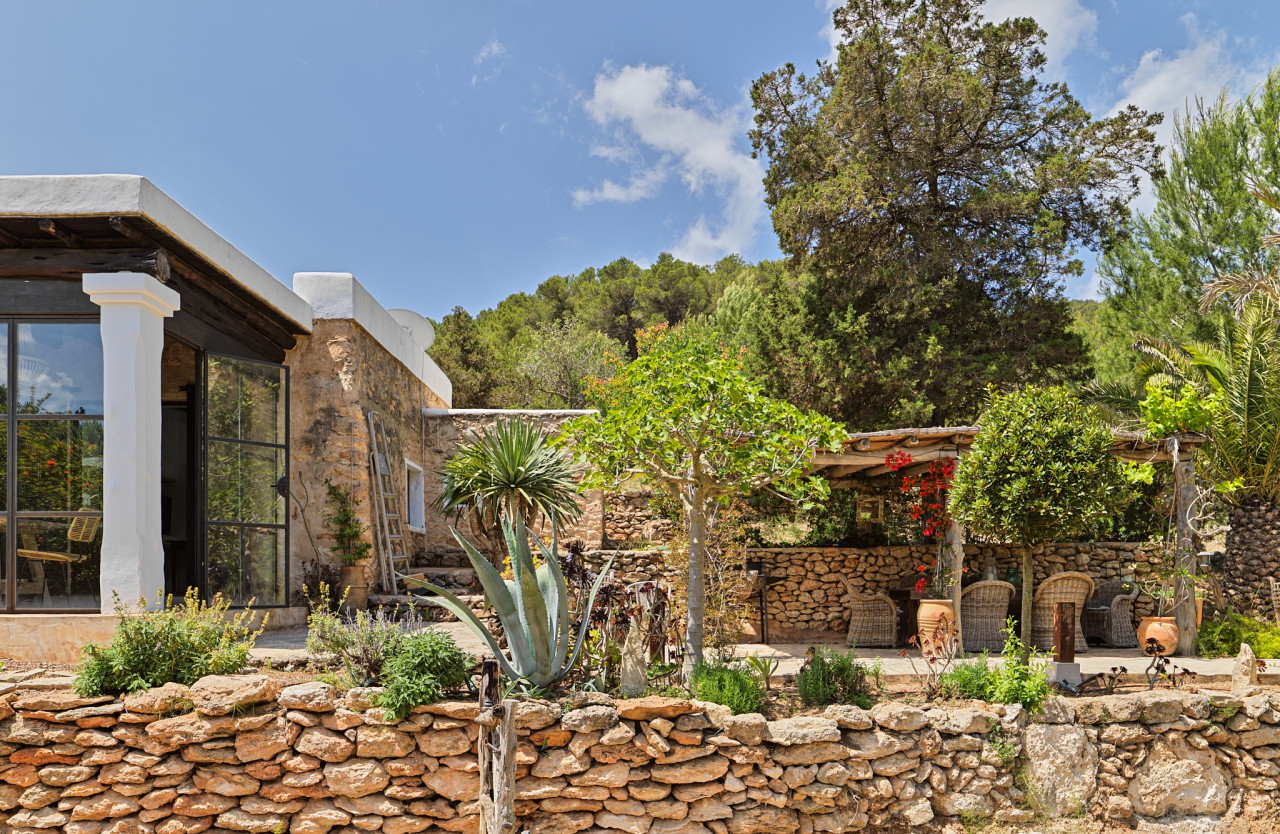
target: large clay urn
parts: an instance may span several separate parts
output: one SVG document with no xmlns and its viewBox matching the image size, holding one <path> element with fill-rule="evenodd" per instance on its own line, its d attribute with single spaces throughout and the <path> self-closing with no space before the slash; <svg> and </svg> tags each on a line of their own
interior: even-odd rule
<svg viewBox="0 0 1280 834">
<path fill-rule="evenodd" d="M 954 604 L 951 599 L 925 599 L 920 601 L 917 613 L 917 637 L 919 646 L 922 652 L 935 655 L 944 654 L 945 642 L 955 637 L 957 632 Z"/>
<path fill-rule="evenodd" d="M 1141 617 L 1137 630 L 1139 649 L 1145 652 L 1148 639 L 1155 638 L 1164 648 L 1163 654 L 1170 655 L 1174 654 L 1178 643 L 1179 630 L 1174 617 Z"/>
<path fill-rule="evenodd" d="M 365 610 L 368 606 L 368 588 L 366 571 L 364 565 L 342 565 L 341 570 L 341 582 L 346 591 L 346 597 L 345 604 L 353 610 Z"/>
</svg>

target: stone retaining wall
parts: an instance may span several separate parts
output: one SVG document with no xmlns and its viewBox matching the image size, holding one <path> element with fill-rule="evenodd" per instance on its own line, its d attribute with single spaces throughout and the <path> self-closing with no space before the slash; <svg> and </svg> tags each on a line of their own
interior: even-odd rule
<svg viewBox="0 0 1280 834">
<path fill-rule="evenodd" d="M 822 716 L 767 721 L 760 715 L 733 716 L 717 705 L 663 698 L 616 701 L 582 692 L 567 707 L 544 701 L 520 702 L 515 797 L 520 825 L 533 834 L 569 834 L 588 829 L 637 834 L 804 834 L 931 824 L 959 816 L 1016 821 L 1088 811 L 1113 818 L 1181 813 L 1224 814 L 1233 804 L 1256 816 L 1273 812 L 1280 766 L 1280 696 L 1258 690 L 1238 700 L 1171 691 L 1050 702 L 1031 724 L 1018 705 L 923 708 L 888 701 L 868 711 L 849 706 L 829 707 Z M 477 831 L 476 712 L 473 703 L 446 702 L 417 709 L 407 720 L 397 722 L 369 704 L 375 690 L 359 689 L 340 694 L 321 682 L 284 687 L 265 675 L 207 677 L 189 688 L 173 684 L 122 698 L 80 698 L 70 691 L 10 692 L 0 696 L 0 831 L 31 834 L 52 828 L 72 834 L 197 834 L 204 831 L 404 834 Z"/>
<path fill-rule="evenodd" d="M 605 508 L 604 531 L 605 546 L 615 546 L 630 542 L 648 542 L 661 543 L 671 541 L 676 532 L 673 522 L 654 513 L 650 504 L 654 496 L 651 490 L 627 492 L 611 492 L 605 496 Z"/>
</svg>

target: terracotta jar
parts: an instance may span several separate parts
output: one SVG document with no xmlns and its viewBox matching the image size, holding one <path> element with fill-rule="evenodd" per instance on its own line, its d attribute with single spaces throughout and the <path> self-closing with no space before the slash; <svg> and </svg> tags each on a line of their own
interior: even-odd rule
<svg viewBox="0 0 1280 834">
<path fill-rule="evenodd" d="M 956 618 L 953 600 L 948 599 L 925 599 L 920 601 L 917 613 L 917 626 L 918 644 L 922 651 L 939 654 L 943 646 L 939 644 L 948 637 L 952 639 L 956 636 Z M 940 624 L 945 620 L 945 630 L 940 630 Z"/>
<path fill-rule="evenodd" d="M 365 610 L 368 605 L 368 587 L 365 569 L 363 565 L 342 565 L 341 570 L 341 582 L 346 591 L 345 605 L 355 610 Z"/>
<path fill-rule="evenodd" d="M 1174 655 L 1178 642 L 1179 630 L 1173 616 L 1166 617 L 1147 617 L 1141 618 L 1137 631 L 1139 644 L 1138 648 L 1145 652 L 1148 638 L 1155 638 L 1165 649 L 1165 655 Z"/>
</svg>

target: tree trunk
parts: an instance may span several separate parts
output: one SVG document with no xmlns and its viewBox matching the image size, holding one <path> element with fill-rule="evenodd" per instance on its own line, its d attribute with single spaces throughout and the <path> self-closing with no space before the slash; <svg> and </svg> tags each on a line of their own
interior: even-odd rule
<svg viewBox="0 0 1280 834">
<path fill-rule="evenodd" d="M 1176 525 L 1174 595 L 1174 613 L 1179 635 L 1175 654 L 1184 657 L 1195 656 L 1198 633 L 1195 603 L 1195 577 L 1198 565 L 1198 557 L 1194 550 L 1190 518 L 1191 507 L 1195 496 L 1195 474 L 1193 462 L 1189 458 L 1174 460 L 1174 500 Z"/>
<path fill-rule="evenodd" d="M 1023 644 L 1023 652 L 1021 658 L 1023 664 L 1028 663 L 1032 640 L 1033 594 L 1034 587 L 1032 546 L 1025 543 L 1022 547 L 1022 590 L 1023 594 L 1021 606 L 1021 640 Z"/>
<path fill-rule="evenodd" d="M 703 661 L 704 620 L 706 595 L 705 580 L 707 521 L 706 504 L 696 496 L 686 502 L 689 524 L 688 581 L 687 620 L 683 666 L 684 677 L 688 681 L 694 667 Z"/>
<path fill-rule="evenodd" d="M 1226 537 L 1226 555 L 1222 575 L 1223 590 L 1228 606 L 1237 611 L 1267 619 L 1273 614 L 1270 598 L 1269 576 L 1280 576 L 1280 506 L 1262 499 L 1251 498 L 1232 508 L 1229 516 L 1230 528 Z"/>
</svg>

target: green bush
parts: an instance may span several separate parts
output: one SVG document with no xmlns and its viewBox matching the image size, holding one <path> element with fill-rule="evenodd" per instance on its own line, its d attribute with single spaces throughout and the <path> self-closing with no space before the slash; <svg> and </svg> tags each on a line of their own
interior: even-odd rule
<svg viewBox="0 0 1280 834">
<path fill-rule="evenodd" d="M 815 650 L 811 659 L 800 671 L 796 680 L 798 692 L 803 704 L 807 706 L 823 706 L 831 704 L 852 704 L 868 709 L 874 701 L 874 694 L 879 685 L 882 675 L 879 661 L 869 665 L 857 659 L 853 652 L 846 653 L 820 648 Z"/>
<path fill-rule="evenodd" d="M 1242 643 L 1248 643 L 1258 658 L 1280 658 L 1280 625 L 1233 613 L 1218 618 L 1204 621 L 1200 627 L 1196 649 L 1200 655 L 1212 657 L 1223 656 L 1236 656 Z"/>
<path fill-rule="evenodd" d="M 402 617 L 399 608 L 389 611 L 380 607 L 375 612 L 357 611 L 350 615 L 343 615 L 328 609 L 321 601 L 313 600 L 308 620 L 307 650 L 313 657 L 332 661 L 341 665 L 351 686 L 374 686 L 381 680 L 384 664 L 399 651 L 408 635 L 426 628 L 429 622 L 413 607 Z"/>
<path fill-rule="evenodd" d="M 983 652 L 977 658 L 957 663 L 942 675 L 939 685 L 939 691 L 943 697 L 987 701 L 993 674 L 987 651 Z"/>
<path fill-rule="evenodd" d="M 702 664 L 695 668 L 691 679 L 690 688 L 695 698 L 727 706 L 734 714 L 755 713 L 761 710 L 765 697 L 765 692 L 752 675 L 744 669 L 720 664 Z"/>
<path fill-rule="evenodd" d="M 228 615 L 230 603 L 219 596 L 205 605 L 194 588 L 181 601 L 167 597 L 161 610 L 149 611 L 143 599 L 135 609 L 129 609 L 116 597 L 114 609 L 120 620 L 110 642 L 105 645 L 90 643 L 84 647 L 84 661 L 78 670 L 73 688 L 84 698 L 110 693 L 133 692 L 173 682 L 190 685 L 205 675 L 237 673 L 245 667 L 256 638 L 263 629 L 251 630 L 252 612 L 247 608 L 233 616 Z"/>
<path fill-rule="evenodd" d="M 992 669 L 987 700 L 994 703 L 1020 703 L 1028 713 L 1032 713 L 1049 697 L 1051 690 L 1048 679 L 1046 663 L 1035 649 L 1024 645 L 1015 634 L 1014 624 L 1011 617 L 1006 630 L 1007 635 L 1001 664 Z"/>
<path fill-rule="evenodd" d="M 402 719 L 416 706 L 439 701 L 445 689 L 458 687 L 466 683 L 468 672 L 476 661 L 458 647 L 451 635 L 433 627 L 423 631 L 406 635 L 392 656 L 388 658 L 381 671 L 382 693 L 376 697 L 376 705 L 385 709 L 395 718 Z"/>
</svg>

